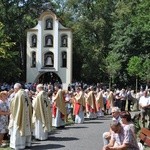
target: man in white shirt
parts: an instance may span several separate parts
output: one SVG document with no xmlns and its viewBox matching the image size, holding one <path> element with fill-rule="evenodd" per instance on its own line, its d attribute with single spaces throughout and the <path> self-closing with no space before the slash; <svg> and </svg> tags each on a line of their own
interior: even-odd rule
<svg viewBox="0 0 150 150">
<path fill-rule="evenodd" d="M 148 96 L 148 92 L 146 89 L 143 93 L 143 96 L 141 96 L 139 102 L 139 106 L 141 111 L 141 115 L 142 123 L 143 127 L 145 127 L 145 124 L 146 120 L 145 118 L 148 114 L 149 122 L 149 128 L 150 126 L 150 96 Z"/>
<path fill-rule="evenodd" d="M 127 97 L 127 93 L 126 93 L 125 89 L 122 89 L 119 95 L 120 97 L 121 111 L 125 111 L 126 101 Z"/>
<path fill-rule="evenodd" d="M 120 111 L 121 110 L 117 107 L 112 107 L 112 120 L 118 120 L 116 121 L 121 122 Z M 103 141 L 104 145 L 107 145 L 109 143 L 111 136 L 112 132 L 111 128 L 108 132 L 104 132 L 103 135 Z"/>
<path fill-rule="evenodd" d="M 113 120 L 110 126 L 110 127 L 112 131 L 111 138 L 109 144 L 105 145 L 103 148 L 103 150 L 139 150 L 138 144 L 136 139 L 133 134 L 129 126 L 125 126 L 123 127 L 117 120 Z"/>
</svg>

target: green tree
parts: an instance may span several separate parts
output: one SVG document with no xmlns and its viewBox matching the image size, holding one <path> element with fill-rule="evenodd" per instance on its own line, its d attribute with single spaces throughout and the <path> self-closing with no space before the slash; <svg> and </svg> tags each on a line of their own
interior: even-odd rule
<svg viewBox="0 0 150 150">
<path fill-rule="evenodd" d="M 118 53 L 112 51 L 111 50 L 106 58 L 106 69 L 107 73 L 109 76 L 109 87 L 111 90 L 112 84 L 114 84 L 115 77 L 116 77 L 121 68 L 121 64 L 122 60 L 121 59 L 121 55 Z"/>
<path fill-rule="evenodd" d="M 116 55 L 120 54 L 121 63 L 121 67 L 119 73 L 119 82 L 127 82 L 127 80 L 131 81 L 131 78 L 128 77 L 127 65 L 131 57 L 135 56 L 143 58 L 147 55 L 150 55 L 149 49 L 150 41 L 150 27 L 149 16 L 150 0 L 138 0 L 134 1 L 128 0 L 125 1 L 121 0 L 66 0 L 44 0 L 40 1 L 34 0 L 0 0 L 0 21 L 4 24 L 4 28 L 3 32 L 10 37 L 9 42 L 16 42 L 11 48 L 11 52 L 16 52 L 20 55 L 15 56 L 15 61 L 17 61 L 18 66 L 22 71 L 22 75 L 25 75 L 26 38 L 26 34 L 25 30 L 31 28 L 35 26 L 37 22 L 37 18 L 41 12 L 48 8 L 52 9 L 60 19 L 61 23 L 66 26 L 72 28 L 73 34 L 73 78 L 77 80 L 82 80 L 87 82 L 91 82 L 108 81 L 107 71 L 106 58 L 112 53 L 109 51 L 114 51 Z M 147 72 L 143 71 L 142 77 L 147 76 Z M 145 81 L 149 79 L 144 79 L 139 76 L 141 78 Z M 10 61 L 11 62 L 14 58 L 11 58 Z M 115 81 L 116 75 L 113 80 Z"/>
<path fill-rule="evenodd" d="M 150 58 L 146 57 L 145 59 L 144 57 L 144 61 L 142 67 L 142 71 L 141 78 L 145 81 L 147 85 L 149 85 L 150 79 Z"/>
<path fill-rule="evenodd" d="M 137 56 L 132 56 L 134 57 L 131 57 L 128 63 L 128 65 L 127 70 L 130 76 L 134 76 L 136 80 L 136 92 L 137 94 L 138 82 L 138 77 L 141 77 L 142 73 L 142 58 Z"/>
<path fill-rule="evenodd" d="M 0 81 L 10 81 L 10 78 L 12 82 L 16 77 L 16 79 L 20 76 L 18 76 L 21 72 L 21 71 L 17 66 L 17 64 L 16 66 L 18 59 L 17 61 L 16 56 L 19 54 L 16 52 L 11 50 L 11 48 L 16 44 L 13 42 L 9 42 L 11 41 L 9 37 L 10 36 L 7 36 L 4 32 L 4 26 L 0 21 L 0 71 L 1 69 L 0 74 Z"/>
<path fill-rule="evenodd" d="M 142 57 L 145 55 L 150 55 L 149 49 L 150 41 L 149 42 L 150 34 L 150 25 L 148 11 L 149 13 L 150 1 L 148 0 L 144 0 L 132 1 L 128 0 L 126 1 L 117 1 L 115 10 L 112 14 L 113 26 L 113 31 L 111 37 L 111 42 L 109 45 L 110 49 L 111 49 L 122 54 L 122 60 L 123 60 L 121 72 L 120 76 L 126 83 L 128 79 L 130 83 L 130 78 L 124 78 L 124 76 L 128 76 L 127 73 L 126 68 L 128 67 L 127 65 L 131 57 L 135 56 Z"/>
<path fill-rule="evenodd" d="M 75 1 L 68 0 L 66 3 L 67 9 L 66 14 L 65 12 L 63 16 L 59 16 L 64 19 L 65 19 L 68 15 L 71 21 L 72 22 L 66 23 L 72 28 L 73 32 L 73 56 L 74 60 L 73 65 L 74 70 L 73 75 L 74 73 L 74 79 L 81 79 L 87 82 L 98 82 L 104 80 L 106 76 L 103 74 L 105 74 L 104 69 L 104 58 L 106 57 L 109 50 L 108 45 L 110 39 L 112 22 L 110 16 L 112 12 L 114 6 L 112 1 L 106 0 L 74 0 Z M 94 65 L 94 70 L 93 68 Z"/>
<path fill-rule="evenodd" d="M 10 49 L 14 49 L 11 51 L 14 51 L 18 53 L 17 57 L 18 63 L 15 63 L 19 66 L 16 68 L 20 68 L 22 71 L 20 76 L 20 80 L 25 80 L 26 58 L 26 30 L 35 26 L 37 22 L 37 19 L 40 13 L 49 7 L 50 7 L 47 2 L 51 2 L 51 0 L 44 0 L 40 1 L 34 0 L 0 0 L 0 19 L 1 21 L 4 25 L 4 31 L 6 35 L 9 35 L 11 42 L 15 42 L 16 44 Z"/>
</svg>

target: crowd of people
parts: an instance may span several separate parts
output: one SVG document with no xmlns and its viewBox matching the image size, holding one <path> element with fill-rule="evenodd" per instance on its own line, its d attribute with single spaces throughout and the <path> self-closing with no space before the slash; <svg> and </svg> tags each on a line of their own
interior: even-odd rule
<svg viewBox="0 0 150 150">
<path fill-rule="evenodd" d="M 10 137 L 10 147 L 14 149 L 23 149 L 27 147 L 31 147 L 31 142 L 33 137 L 37 140 L 44 140 L 48 139 L 48 134 L 54 127 L 64 129 L 69 117 L 77 124 L 84 123 L 84 118 L 94 119 L 103 117 L 108 114 L 113 116 L 113 121 L 110 127 L 110 131 L 103 134 L 103 138 L 104 142 L 104 149 L 108 150 L 116 148 L 115 140 L 121 138 L 118 144 L 119 146 L 124 143 L 125 146 L 128 146 L 129 138 L 134 132 L 134 128 L 131 124 L 131 116 L 129 111 L 134 110 L 141 110 L 141 118 L 144 128 L 146 121 L 146 117 L 148 116 L 150 121 L 150 99 L 148 90 L 140 91 L 135 94 L 133 90 L 117 89 L 113 91 L 109 89 L 98 86 L 89 86 L 86 84 L 82 85 L 79 83 L 69 85 L 67 90 L 63 90 L 60 84 L 57 83 L 53 85 L 51 84 L 32 84 L 30 83 L 22 85 L 19 83 L 9 85 L 5 83 L 1 85 L 0 100 L 0 145 L 1 147 L 5 146 L 4 136 L 8 133 Z M 124 141 L 123 135 L 115 135 L 121 132 L 120 131 L 126 135 L 125 144 Z M 132 149 L 137 146 L 135 141 L 134 145 L 131 146 Z M 135 138 L 135 134 L 133 134 L 132 140 L 133 142 Z M 149 123 L 148 127 L 150 128 L 150 123 Z M 127 126 L 130 124 L 130 127 Z"/>
</svg>

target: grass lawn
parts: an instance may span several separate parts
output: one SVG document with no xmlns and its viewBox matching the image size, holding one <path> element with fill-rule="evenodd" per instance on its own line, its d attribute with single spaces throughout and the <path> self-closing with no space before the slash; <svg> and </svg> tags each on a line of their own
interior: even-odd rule
<svg viewBox="0 0 150 150">
<path fill-rule="evenodd" d="M 12 149 L 8 147 L 6 148 L 0 148 L 0 150 L 10 150 Z"/>
<path fill-rule="evenodd" d="M 145 147 L 145 150 L 150 150 L 150 147 Z"/>
</svg>

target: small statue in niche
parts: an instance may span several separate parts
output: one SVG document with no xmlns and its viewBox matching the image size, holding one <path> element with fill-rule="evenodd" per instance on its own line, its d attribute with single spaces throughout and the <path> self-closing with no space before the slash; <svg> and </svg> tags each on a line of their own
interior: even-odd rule
<svg viewBox="0 0 150 150">
<path fill-rule="evenodd" d="M 52 56 L 46 56 L 45 61 L 45 67 L 52 67 L 53 65 L 53 63 Z"/>
<path fill-rule="evenodd" d="M 47 28 L 52 28 L 51 22 L 49 21 L 48 20 Z"/>
<path fill-rule="evenodd" d="M 46 29 L 52 29 L 53 27 L 52 19 L 47 19 L 46 22 Z"/>
<path fill-rule="evenodd" d="M 33 35 L 32 38 L 32 47 L 36 47 L 37 43 L 37 39 L 36 35 Z"/>
<path fill-rule="evenodd" d="M 50 35 L 49 35 L 45 37 L 45 46 L 52 47 L 53 45 L 53 37 Z"/>
<path fill-rule="evenodd" d="M 67 46 L 67 39 L 65 37 L 63 40 L 63 45 L 66 46 Z"/>
<path fill-rule="evenodd" d="M 67 56 L 66 52 L 63 52 L 62 55 L 62 67 L 66 67 L 67 65 Z"/>
<path fill-rule="evenodd" d="M 48 46 L 52 46 L 52 42 L 51 38 L 48 38 L 47 41 L 46 45 Z"/>
<path fill-rule="evenodd" d="M 32 67 L 36 67 L 36 53 L 34 51 L 32 54 Z"/>
<path fill-rule="evenodd" d="M 63 59 L 66 59 L 66 52 L 64 52 L 63 55 Z"/>
<path fill-rule="evenodd" d="M 67 36 L 63 36 L 62 39 L 62 47 L 67 47 Z"/>
</svg>

